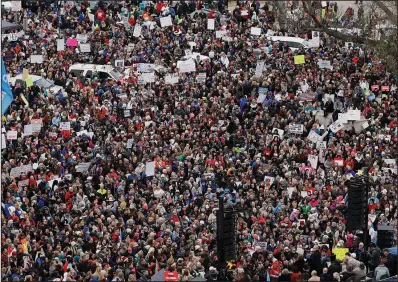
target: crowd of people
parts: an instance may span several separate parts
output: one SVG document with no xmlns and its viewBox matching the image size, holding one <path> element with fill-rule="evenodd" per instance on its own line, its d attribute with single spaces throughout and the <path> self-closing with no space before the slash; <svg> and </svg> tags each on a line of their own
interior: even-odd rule
<svg viewBox="0 0 398 282">
<path fill-rule="evenodd" d="M 13 41 L 2 37 L 2 55 L 9 78 L 22 74 L 39 75 L 62 87 L 66 92 L 52 93 L 38 86 L 17 82 L 12 87 L 14 100 L 2 118 L 3 140 L 9 131 L 17 131 L 17 139 L 6 140 L 2 150 L 1 173 L 2 212 L 1 227 L 1 281 L 146 281 L 162 269 L 178 274 L 178 281 L 190 281 L 196 278 L 214 279 L 219 271 L 216 238 L 216 220 L 219 197 L 237 209 L 237 259 L 228 262 L 224 279 L 238 281 L 341 281 L 349 277 L 359 282 L 371 270 L 376 281 L 396 274 L 396 255 L 378 247 L 377 230 L 379 226 L 390 226 L 397 230 L 397 76 L 386 71 L 386 65 L 394 62 L 381 62 L 371 50 L 364 47 L 347 47 L 345 43 L 320 32 L 320 47 L 293 50 L 286 44 L 271 41 L 267 35 L 276 20 L 269 5 L 251 1 L 229 12 L 221 3 L 215 10 L 189 15 L 203 8 L 199 1 L 183 1 L 172 7 L 161 1 L 144 6 L 134 1 L 101 1 L 94 7 L 86 7 L 88 2 L 70 1 L 62 7 L 42 7 L 38 10 L 3 11 L 1 19 L 25 25 L 24 35 Z M 369 178 L 369 234 L 347 232 L 347 202 L 348 180 L 360 173 Z M 68 70 L 75 63 L 114 66 L 117 59 L 125 62 L 116 68 L 129 74 L 122 80 L 101 77 L 94 71 L 90 77 L 78 77 Z M 57 39 L 76 38 L 82 34 L 87 36 L 92 51 L 85 53 L 77 46 L 66 46 L 58 52 Z M 167 71 L 156 71 L 154 83 L 143 83 L 138 65 L 146 63 L 160 66 Z M 360 110 L 361 120 L 346 121 L 343 128 L 334 132 L 328 126 L 349 110 Z M 192 59 L 196 71 L 181 73 L 177 62 L 192 52 L 201 54 Z M 172 17 L 172 26 L 161 27 L 160 17 Z M 33 123 L 40 129 L 26 135 L 25 126 Z M 42 55 L 43 62 L 31 63 L 30 55 Z M 165 78 L 170 74 L 178 74 L 178 81 L 172 84 Z M 319 68 L 318 60 L 330 61 L 331 68 Z M 344 257 L 335 258 L 337 248 L 347 248 Z M 297 55 L 305 55 L 305 64 L 294 64 Z M 261 28 L 261 35 L 251 35 L 251 27 Z M 208 29 L 208 19 L 215 19 L 215 30 Z M 139 37 L 134 35 L 135 26 L 143 26 Z M 369 236 L 370 250 L 364 248 L 365 236 Z M 224 37 L 215 38 L 218 30 L 225 30 Z M 298 125 L 299 130 L 292 133 L 290 125 Z M 264 62 L 264 68 L 257 71 L 258 62 Z M 70 122 L 70 128 L 59 127 L 66 122 Z M 316 134 L 319 142 L 307 138 Z M 198 73 L 205 74 L 205 79 L 199 79 Z M 305 38 L 307 34 L 292 35 Z"/>
</svg>

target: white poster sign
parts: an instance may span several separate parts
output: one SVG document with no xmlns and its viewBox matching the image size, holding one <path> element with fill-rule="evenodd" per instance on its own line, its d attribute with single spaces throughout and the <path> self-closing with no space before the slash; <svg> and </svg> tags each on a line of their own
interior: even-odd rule
<svg viewBox="0 0 398 282">
<path fill-rule="evenodd" d="M 124 67 L 124 62 L 125 64 L 124 59 L 120 59 L 122 60 L 115 60 L 115 67 Z"/>
<path fill-rule="evenodd" d="M 315 131 L 311 130 L 307 138 L 308 138 L 311 142 L 316 143 L 320 140 L 321 136 L 316 133 Z"/>
<path fill-rule="evenodd" d="M 310 162 L 311 166 L 313 169 L 317 169 L 318 161 L 318 156 L 314 155 L 308 155 L 308 161 Z"/>
<path fill-rule="evenodd" d="M 339 120 L 343 123 L 348 123 L 348 118 L 347 120 L 348 116 L 344 113 L 338 113 L 338 120 Z"/>
<path fill-rule="evenodd" d="M 190 60 L 188 61 L 186 61 L 180 64 L 179 69 L 179 70 L 181 73 L 194 72 L 196 71 L 196 67 L 194 61 Z"/>
<path fill-rule="evenodd" d="M 61 131 L 64 130 L 70 130 L 70 122 L 60 122 L 60 126 L 59 127 Z"/>
<path fill-rule="evenodd" d="M 161 27 L 165 27 L 172 26 L 172 21 L 171 16 L 166 16 L 168 17 L 161 17 L 160 20 Z"/>
<path fill-rule="evenodd" d="M 140 77 L 139 75 L 139 81 L 143 84 L 150 83 L 154 83 L 155 81 L 155 73 L 142 73 Z"/>
<path fill-rule="evenodd" d="M 130 110 L 124 110 L 124 117 L 130 117 Z"/>
<path fill-rule="evenodd" d="M 210 30 L 214 30 L 215 28 L 215 20 L 213 19 L 208 19 L 207 29 Z"/>
<path fill-rule="evenodd" d="M 80 43 L 86 43 L 88 40 L 88 36 L 85 34 L 77 34 L 76 36 L 76 40 Z"/>
<path fill-rule="evenodd" d="M 165 79 L 165 83 L 167 84 L 169 84 L 174 85 L 172 84 L 177 84 L 179 80 L 179 78 L 178 74 L 166 74 Z"/>
<path fill-rule="evenodd" d="M 31 63 L 36 63 L 40 64 L 43 63 L 43 56 L 41 55 L 31 55 L 30 60 Z"/>
<path fill-rule="evenodd" d="M 142 28 L 140 25 L 136 24 L 134 28 L 133 35 L 134 37 L 138 37 L 141 36 Z"/>
<path fill-rule="evenodd" d="M 65 49 L 65 40 L 63 39 L 57 39 L 57 51 L 64 51 Z"/>
<path fill-rule="evenodd" d="M 7 140 L 17 140 L 17 138 L 18 132 L 16 131 L 7 131 Z"/>
<path fill-rule="evenodd" d="M 259 77 L 260 75 L 261 77 L 264 68 L 265 62 L 263 61 L 259 61 L 258 63 L 257 61 L 255 72 L 255 76 Z"/>
<path fill-rule="evenodd" d="M 26 125 L 24 125 L 24 136 L 29 136 L 33 134 L 32 125 L 30 124 Z"/>
<path fill-rule="evenodd" d="M 197 82 L 202 83 L 206 81 L 206 73 L 199 73 L 196 78 Z"/>
<path fill-rule="evenodd" d="M 22 9 L 21 1 L 15 0 L 11 1 L 10 0 L 11 6 L 11 11 L 16 12 L 21 11 Z"/>
<path fill-rule="evenodd" d="M 137 69 L 139 72 L 144 73 L 151 73 L 155 71 L 155 64 L 141 63 L 139 63 Z"/>
<path fill-rule="evenodd" d="M 338 120 L 335 121 L 335 122 L 330 125 L 329 124 L 329 129 L 334 133 L 336 133 L 342 129 L 344 128 L 344 123 Z"/>
<path fill-rule="evenodd" d="M 325 141 L 317 141 L 316 146 L 317 149 L 319 149 L 323 150 L 327 148 L 327 142 Z"/>
<path fill-rule="evenodd" d="M 76 165 L 76 172 L 81 173 L 88 171 L 89 168 L 91 163 L 89 162 L 85 163 L 79 163 L 77 167 Z"/>
<path fill-rule="evenodd" d="M 328 60 L 320 60 L 318 63 L 319 68 L 330 69 L 331 67 L 331 62 Z"/>
<path fill-rule="evenodd" d="M 146 164 L 146 168 L 145 172 L 146 176 L 154 176 L 155 174 L 155 163 L 153 162 L 147 162 Z"/>
<path fill-rule="evenodd" d="M 91 47 L 89 43 L 85 43 L 87 44 L 80 44 L 80 49 L 82 53 L 90 53 L 91 51 Z"/>
<path fill-rule="evenodd" d="M 127 142 L 126 148 L 129 149 L 131 149 L 132 148 L 134 139 L 128 139 Z"/>
<path fill-rule="evenodd" d="M 90 22 L 94 22 L 95 20 L 95 15 L 90 13 L 88 13 L 88 17 L 90 21 Z"/>
<path fill-rule="evenodd" d="M 261 35 L 261 28 L 259 28 L 251 27 L 251 35 L 261 36 L 259 35 Z"/>
<path fill-rule="evenodd" d="M 227 31 L 225 30 L 218 30 L 220 31 L 216 31 L 216 38 L 221 38 L 227 34 Z"/>
<path fill-rule="evenodd" d="M 289 124 L 289 132 L 295 134 L 303 134 L 304 128 L 305 127 L 301 124 Z"/>
<path fill-rule="evenodd" d="M 347 120 L 356 120 L 356 121 L 360 120 L 360 110 L 348 110 L 346 114 Z"/>
</svg>

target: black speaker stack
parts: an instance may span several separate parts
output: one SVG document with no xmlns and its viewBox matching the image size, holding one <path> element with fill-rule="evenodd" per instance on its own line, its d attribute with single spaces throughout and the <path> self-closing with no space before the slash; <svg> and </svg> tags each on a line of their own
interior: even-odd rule
<svg viewBox="0 0 398 282">
<path fill-rule="evenodd" d="M 225 207 L 224 202 L 222 196 L 219 199 L 219 209 L 217 215 L 217 251 L 218 259 L 220 264 L 225 265 L 227 261 L 236 260 L 237 252 L 237 222 L 236 211 L 231 207 Z"/>
<path fill-rule="evenodd" d="M 389 248 L 396 246 L 395 238 L 394 237 L 396 230 L 391 226 L 384 226 L 380 225 L 382 226 L 378 226 L 377 235 L 377 245 L 380 249 Z"/>
<path fill-rule="evenodd" d="M 367 177 L 362 175 L 358 175 L 350 179 L 348 187 L 348 201 L 347 224 L 347 230 L 353 233 L 358 230 L 367 230 L 368 216 L 367 193 L 368 195 L 368 184 Z"/>
</svg>

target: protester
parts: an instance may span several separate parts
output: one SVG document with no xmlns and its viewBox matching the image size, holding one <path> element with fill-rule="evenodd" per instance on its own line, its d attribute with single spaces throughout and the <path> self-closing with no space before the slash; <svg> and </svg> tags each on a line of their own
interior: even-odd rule
<svg viewBox="0 0 398 282">
<path fill-rule="evenodd" d="M 25 25 L 24 34 L 15 41 L 2 39 L 2 55 L 14 98 L 2 118 L 2 137 L 6 144 L 2 148 L 2 281 L 132 281 L 148 279 L 163 269 L 177 276 L 179 281 L 189 281 L 198 276 L 212 281 L 224 273 L 219 269 L 216 245 L 217 211 L 220 197 L 237 211 L 237 258 L 227 263 L 226 277 L 239 281 L 298 281 L 319 281 L 324 276 L 341 278 L 342 264 L 332 255 L 335 248 L 350 248 L 352 254 L 368 234 L 347 232 L 347 181 L 355 175 L 366 174 L 369 180 L 368 209 L 372 242 L 377 243 L 377 226 L 387 225 L 397 229 L 397 114 L 396 74 L 387 73 L 384 62 L 364 46 L 346 48 L 344 43 L 320 32 L 320 47 L 292 51 L 287 44 L 272 41 L 266 34 L 278 32 L 274 26 L 277 19 L 271 4 L 245 3 L 232 11 L 190 14 L 205 5 L 199 1 L 181 1 L 175 6 L 158 1 L 144 5 L 138 1 L 100 1 L 87 7 L 87 1 L 68 1 L 57 8 L 2 12 L 2 19 Z M 12 79 L 25 73 L 44 77 L 60 88 L 49 88 Z M 360 120 L 345 122 L 343 129 L 333 132 L 329 125 L 350 110 L 360 110 Z M 96 68 L 82 75 L 68 71 L 75 64 L 97 64 L 113 73 L 106 75 Z M 369 267 L 381 274 L 380 253 L 374 244 L 371 250 Z M 147 83 L 143 64 L 155 64 L 154 82 Z M 86 36 L 91 52 L 82 51 L 81 41 L 75 47 L 73 42 Z M 196 71 L 180 73 L 184 59 Z M 160 19 L 169 15 L 173 26 L 162 27 Z M 331 68 L 319 68 L 319 60 L 330 61 Z M 304 55 L 304 64 L 294 64 L 296 55 Z M 208 29 L 208 19 L 215 18 L 215 30 Z M 261 28 L 261 36 L 251 34 L 251 27 Z M 37 55 L 44 60 L 32 64 L 31 55 Z M 326 143 L 312 142 L 310 136 L 317 136 Z M 176 74 L 179 80 L 171 82 L 169 74 Z M 259 62 L 264 62 L 264 70 L 256 71 Z M 369 263 L 356 252 L 358 262 Z M 58 50 L 58 39 L 63 39 L 62 50 Z M 308 38 L 304 33 L 287 35 Z M 298 131 L 290 132 L 291 125 L 297 125 Z M 137 26 L 143 27 L 139 35 L 135 34 Z M 225 31 L 223 36 L 216 36 L 216 31 Z M 122 59 L 124 66 L 115 64 Z M 353 273 L 359 268 L 353 264 Z"/>
</svg>

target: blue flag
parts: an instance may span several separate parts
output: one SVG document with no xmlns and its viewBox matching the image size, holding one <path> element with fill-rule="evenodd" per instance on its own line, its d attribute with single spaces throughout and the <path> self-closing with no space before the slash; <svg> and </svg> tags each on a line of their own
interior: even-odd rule
<svg viewBox="0 0 398 282">
<path fill-rule="evenodd" d="M 2 68 L 1 73 L 2 78 L 1 89 L 1 93 L 2 111 L 2 115 L 4 114 L 10 105 L 13 100 L 13 95 L 11 91 L 10 85 L 9 85 L 5 67 L 3 59 L 1 59 Z"/>
</svg>

